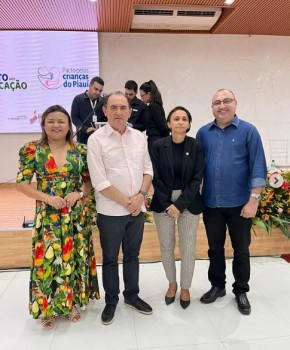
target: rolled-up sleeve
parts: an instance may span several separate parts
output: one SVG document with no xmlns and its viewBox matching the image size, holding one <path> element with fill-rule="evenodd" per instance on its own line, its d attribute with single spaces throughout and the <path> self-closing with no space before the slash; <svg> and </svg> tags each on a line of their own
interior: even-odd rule
<svg viewBox="0 0 290 350">
<path fill-rule="evenodd" d="M 96 191 L 99 192 L 111 186 L 110 182 L 107 178 L 105 169 L 102 157 L 102 149 L 100 144 L 97 138 L 91 138 L 91 136 L 88 140 L 87 149 L 87 156 L 88 166 L 90 174 L 92 184 Z"/>
<path fill-rule="evenodd" d="M 251 173 L 250 180 L 251 188 L 262 187 L 266 187 L 266 180 L 267 170 L 265 156 L 262 141 L 257 129 L 253 125 L 248 142 L 249 155 L 250 175 Z"/>
<path fill-rule="evenodd" d="M 148 150 L 147 141 L 144 134 L 145 141 L 144 144 L 145 149 L 144 154 L 144 167 L 143 174 L 150 175 L 153 177 L 153 169 L 151 160 L 149 154 Z"/>
</svg>

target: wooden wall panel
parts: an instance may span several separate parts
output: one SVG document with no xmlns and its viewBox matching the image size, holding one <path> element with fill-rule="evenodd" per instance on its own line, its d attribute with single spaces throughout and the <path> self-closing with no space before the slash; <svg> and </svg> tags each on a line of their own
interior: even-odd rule
<svg viewBox="0 0 290 350">
<path fill-rule="evenodd" d="M 31 246 L 31 229 L 24 229 L 21 231 L 4 231 L 0 232 L 0 269 L 21 268 L 30 266 Z M 290 241 L 278 231 L 274 231 L 268 236 L 258 230 L 257 235 L 252 233 L 251 256 L 274 256 L 290 253 Z M 140 258 L 140 262 L 153 262 L 160 261 L 160 256 L 159 245 L 155 226 L 150 224 L 145 226 L 143 241 L 141 249 Z M 207 239 L 205 233 L 204 225 L 200 223 L 198 231 L 196 257 L 198 259 L 207 259 Z M 98 265 L 102 262 L 101 250 L 99 242 L 99 235 L 96 229 L 93 234 L 96 257 Z M 232 251 L 229 239 L 227 237 L 226 246 L 226 257 L 232 257 Z M 176 249 L 176 259 L 180 258 L 178 251 Z"/>
<path fill-rule="evenodd" d="M 15 184 L 0 184 L 0 211 L 1 215 L 0 226 L 0 269 L 30 267 L 31 245 L 31 229 L 24 229 L 21 227 L 24 214 L 27 219 L 32 219 L 34 214 L 34 200 L 25 196 L 15 189 Z M 252 233 L 251 256 L 272 256 L 290 253 L 290 241 L 277 230 L 268 236 L 258 230 L 257 235 Z M 141 248 L 140 261 L 145 262 L 154 261 L 160 261 L 160 256 L 159 245 L 155 225 L 153 224 L 145 224 L 143 243 Z M 207 259 L 207 240 L 203 223 L 201 220 L 198 230 L 196 255 L 197 259 Z M 96 229 L 93 234 L 97 263 L 101 264 L 102 258 L 98 232 Z M 229 239 L 226 240 L 226 257 L 232 257 L 232 251 Z M 179 254 L 176 249 L 176 258 L 179 259 Z M 150 194 L 153 191 L 151 187 Z"/>
</svg>

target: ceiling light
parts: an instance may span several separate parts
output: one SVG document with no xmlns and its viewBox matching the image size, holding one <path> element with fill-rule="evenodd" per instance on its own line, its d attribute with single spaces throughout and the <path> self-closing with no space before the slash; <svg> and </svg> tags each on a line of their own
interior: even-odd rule
<svg viewBox="0 0 290 350">
<path fill-rule="evenodd" d="M 235 0 L 225 0 L 224 4 L 225 2 L 225 5 L 232 5 L 233 4 Z"/>
</svg>

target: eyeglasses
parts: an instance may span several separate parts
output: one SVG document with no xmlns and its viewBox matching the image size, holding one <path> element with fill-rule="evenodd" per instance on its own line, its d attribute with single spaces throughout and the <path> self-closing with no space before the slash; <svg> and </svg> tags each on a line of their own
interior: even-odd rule
<svg viewBox="0 0 290 350">
<path fill-rule="evenodd" d="M 145 93 L 142 95 L 140 94 L 141 99 L 142 98 L 149 93 Z"/>
<path fill-rule="evenodd" d="M 213 102 L 212 103 L 213 106 L 218 106 L 222 104 L 222 103 L 226 105 L 228 105 L 234 101 L 236 100 L 232 98 L 226 98 L 222 100 L 217 100 Z"/>
</svg>

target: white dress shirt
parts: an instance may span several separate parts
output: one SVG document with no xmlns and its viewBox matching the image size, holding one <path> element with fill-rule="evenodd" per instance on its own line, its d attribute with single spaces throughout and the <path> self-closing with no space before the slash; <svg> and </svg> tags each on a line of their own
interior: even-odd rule
<svg viewBox="0 0 290 350">
<path fill-rule="evenodd" d="M 108 124 L 93 133 L 89 138 L 88 143 L 88 165 L 92 184 L 96 192 L 96 201 L 98 213 L 113 216 L 121 216 L 131 214 L 126 208 L 120 204 L 103 196 L 100 192 L 104 189 L 112 186 L 128 197 L 130 198 L 137 194 L 140 190 L 143 182 L 143 175 L 147 174 L 153 176 L 153 171 L 151 162 L 147 147 L 147 140 L 145 135 L 139 131 L 129 127 L 128 126 L 122 135 Z M 143 212 L 147 211 L 143 202 L 141 209 Z"/>
</svg>

